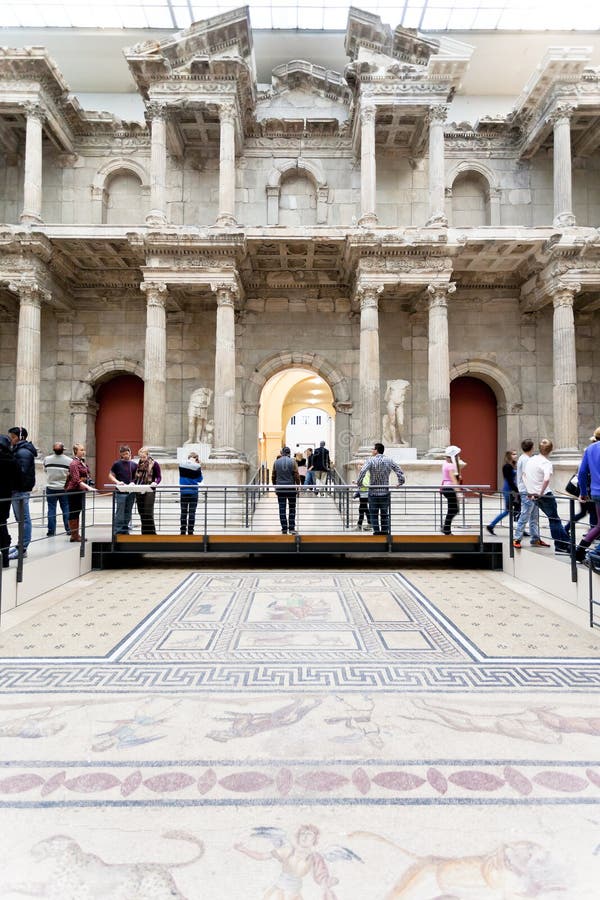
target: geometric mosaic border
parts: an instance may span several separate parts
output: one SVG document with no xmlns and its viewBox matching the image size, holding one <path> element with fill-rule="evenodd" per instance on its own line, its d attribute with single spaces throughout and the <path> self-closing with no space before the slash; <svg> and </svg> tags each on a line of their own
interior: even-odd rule
<svg viewBox="0 0 600 900">
<path fill-rule="evenodd" d="M 197 582 L 209 577 L 195 573 L 189 576 L 105 657 L 4 659 L 0 665 L 0 694 L 25 693 L 106 693 L 158 691 L 184 693 L 234 692 L 243 689 L 259 692 L 328 692 L 332 690 L 353 692 L 378 691 L 428 692 L 532 690 L 592 692 L 600 688 L 600 666 L 595 658 L 487 657 L 430 601 L 399 573 L 387 573 L 397 584 L 419 621 L 426 615 L 430 617 L 437 642 L 454 647 L 454 659 L 422 659 L 414 652 L 380 654 L 380 658 L 369 658 L 369 653 L 351 651 L 331 652 L 263 650 L 252 658 L 235 661 L 224 652 L 217 658 L 168 650 L 163 655 L 170 658 L 159 659 L 161 627 Z M 148 645 L 150 659 L 144 657 L 143 647 Z M 348 590 L 348 603 L 353 604 L 352 591 Z M 355 573 L 348 573 L 344 580 L 356 578 Z M 269 623 L 252 628 L 274 628 Z M 356 611 L 351 621 L 358 622 Z"/>
</svg>

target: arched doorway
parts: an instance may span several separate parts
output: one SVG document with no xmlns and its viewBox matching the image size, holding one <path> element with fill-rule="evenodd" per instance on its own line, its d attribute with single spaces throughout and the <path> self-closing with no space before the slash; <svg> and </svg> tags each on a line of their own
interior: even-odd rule
<svg viewBox="0 0 600 900">
<path fill-rule="evenodd" d="M 112 464 L 118 457 L 118 449 L 121 444 L 128 444 L 135 454 L 143 444 L 143 406 L 144 384 L 141 378 L 131 374 L 121 374 L 101 384 L 96 392 L 96 401 L 99 405 L 96 421 L 96 484 L 100 488 L 107 483 L 109 470 Z"/>
<path fill-rule="evenodd" d="M 450 409 L 451 441 L 462 448 L 462 455 L 468 465 L 464 475 L 465 482 L 471 484 L 489 484 L 494 491 L 497 487 L 498 433 L 496 396 L 488 384 L 474 377 L 463 376 L 452 380 L 450 391 Z"/>
<path fill-rule="evenodd" d="M 294 367 L 279 372 L 266 381 L 261 394 L 258 426 L 259 434 L 259 461 L 270 469 L 282 445 L 288 444 L 293 454 L 318 446 L 320 440 L 324 440 L 330 449 L 335 446 L 335 413 L 331 388 L 324 379 L 312 370 Z"/>
</svg>

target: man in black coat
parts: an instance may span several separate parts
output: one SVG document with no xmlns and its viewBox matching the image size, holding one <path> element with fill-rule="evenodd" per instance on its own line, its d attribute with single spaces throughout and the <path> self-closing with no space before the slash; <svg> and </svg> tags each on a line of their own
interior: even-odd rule
<svg viewBox="0 0 600 900">
<path fill-rule="evenodd" d="M 19 476 L 18 489 L 12 492 L 12 507 L 15 518 L 18 523 L 22 508 L 24 525 L 23 532 L 23 555 L 27 555 L 27 548 L 31 540 L 32 532 L 32 526 L 29 505 L 30 493 L 35 485 L 35 459 L 38 453 L 35 447 L 28 439 L 28 432 L 24 427 L 14 426 L 8 430 L 8 436 L 12 444 L 13 455 L 17 464 Z M 15 546 L 10 549 L 9 558 L 17 558 L 19 549 Z"/>
<path fill-rule="evenodd" d="M 20 483 L 17 463 L 12 450 L 12 443 L 8 435 L 0 434 L 0 548 L 3 567 L 8 567 L 9 561 L 10 536 L 7 525 L 11 507 L 11 499 L 13 492 L 17 491 Z"/>
</svg>

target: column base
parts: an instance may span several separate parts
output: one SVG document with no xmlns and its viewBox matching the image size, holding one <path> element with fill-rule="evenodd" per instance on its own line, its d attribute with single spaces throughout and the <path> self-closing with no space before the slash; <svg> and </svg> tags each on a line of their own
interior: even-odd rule
<svg viewBox="0 0 600 900">
<path fill-rule="evenodd" d="M 213 448 L 210 453 L 209 460 L 234 460 L 243 461 L 243 456 L 237 449 L 229 447 L 224 447 L 220 448 Z"/>
<path fill-rule="evenodd" d="M 576 219 L 573 213 L 568 212 L 564 212 L 555 217 L 553 221 L 553 227 L 574 227 L 576 224 Z"/>
<path fill-rule="evenodd" d="M 33 213 L 29 213 L 24 211 L 19 218 L 19 222 L 22 224 L 43 224 L 43 221 L 41 217 Z"/>
<path fill-rule="evenodd" d="M 149 454 L 152 458 L 156 459 L 165 458 L 171 458 L 174 454 L 173 448 L 168 448 L 164 446 L 160 445 L 146 445 L 148 448 Z"/>
<path fill-rule="evenodd" d="M 447 217 L 443 214 L 436 214 L 429 218 L 426 222 L 426 227 L 436 227 L 434 226 L 443 227 L 448 227 L 448 221 Z"/>
<path fill-rule="evenodd" d="M 219 214 L 215 222 L 215 226 L 228 227 L 238 227 L 239 224 L 233 215 L 223 213 L 225 214 Z"/>
<path fill-rule="evenodd" d="M 577 468 L 581 459 L 581 453 L 577 447 L 570 447 L 566 448 L 553 449 L 551 456 L 551 459 L 556 461 L 561 460 L 561 461 L 568 460 L 574 460 Z"/>
<path fill-rule="evenodd" d="M 445 458 L 445 448 L 430 448 L 424 455 L 424 459 L 432 459 L 436 460 Z"/>
<path fill-rule="evenodd" d="M 167 218 L 165 213 L 159 210 L 151 210 L 147 215 L 145 219 L 146 224 L 153 227 L 158 227 L 163 226 L 168 224 Z"/>
<path fill-rule="evenodd" d="M 367 213 L 359 218 L 357 223 L 359 227 L 367 228 L 374 227 L 378 225 L 378 219 L 375 213 Z"/>
</svg>

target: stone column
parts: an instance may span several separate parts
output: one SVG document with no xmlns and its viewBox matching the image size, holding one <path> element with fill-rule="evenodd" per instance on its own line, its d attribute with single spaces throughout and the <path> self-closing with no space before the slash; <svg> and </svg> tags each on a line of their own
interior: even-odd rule
<svg viewBox="0 0 600 900">
<path fill-rule="evenodd" d="M 378 326 L 378 299 L 383 290 L 383 285 L 361 286 L 357 292 L 360 304 L 359 390 L 359 405 L 361 421 L 361 444 L 359 454 L 370 451 L 375 441 L 381 441 L 379 333 Z"/>
<path fill-rule="evenodd" d="M 560 104 L 550 116 L 550 121 L 553 125 L 554 133 L 553 173 L 554 213 L 553 225 L 557 227 L 575 226 L 576 222 L 572 207 L 572 175 L 571 152 L 570 120 L 573 113 L 573 107 L 569 104 Z"/>
<path fill-rule="evenodd" d="M 147 303 L 147 315 L 144 370 L 144 402 L 143 435 L 144 443 L 158 453 L 165 448 L 166 390 L 166 312 L 167 290 L 166 284 L 162 283 L 143 282 L 140 287 L 146 293 Z"/>
<path fill-rule="evenodd" d="M 49 295 L 34 281 L 9 283 L 9 289 L 19 295 L 19 309 L 16 374 L 15 407 L 15 423 L 27 429 L 31 440 L 39 440 L 40 394 L 41 345 L 41 305 L 43 299 L 48 299 Z"/>
<path fill-rule="evenodd" d="M 428 171 L 429 179 L 429 217 L 426 225 L 434 225 L 447 226 L 448 222 L 445 211 L 445 186 L 444 125 L 448 109 L 444 106 L 435 106 L 428 109 L 427 120 L 429 124 L 429 167 Z"/>
<path fill-rule="evenodd" d="M 578 445 L 578 408 L 575 331 L 573 307 L 574 295 L 580 290 L 580 284 L 559 289 L 553 293 L 553 394 L 554 420 L 554 444 L 558 452 L 576 453 Z"/>
<path fill-rule="evenodd" d="M 24 179 L 24 191 L 23 210 L 20 217 L 21 223 L 41 223 L 42 197 L 42 137 L 45 114 L 41 106 L 36 103 L 26 103 L 25 107 L 26 117 L 26 133 Z"/>
<path fill-rule="evenodd" d="M 430 431 L 429 443 L 430 447 L 427 456 L 434 457 L 441 455 L 450 442 L 450 383 L 447 297 L 455 291 L 455 283 L 428 286 L 429 299 L 428 372 L 429 425 Z"/>
<path fill-rule="evenodd" d="M 219 213 L 216 221 L 218 225 L 227 226 L 234 226 L 238 224 L 235 218 L 235 108 L 233 103 L 229 102 L 220 106 L 219 110 L 220 124 L 220 156 L 219 179 Z"/>
<path fill-rule="evenodd" d="M 210 458 L 237 458 L 239 454 L 235 448 L 235 397 L 236 377 L 235 332 L 235 300 L 237 293 L 236 287 L 230 283 L 211 285 L 216 294 L 217 303 L 214 396 L 214 447 Z"/>
<path fill-rule="evenodd" d="M 150 207 L 150 211 L 146 217 L 146 223 L 158 226 L 167 223 L 166 204 L 166 177 L 167 159 L 166 136 L 166 122 L 167 112 L 165 104 L 156 102 L 148 103 L 147 111 L 151 119 Z"/>
<path fill-rule="evenodd" d="M 375 130 L 376 108 L 372 100 L 367 101 L 363 98 L 361 102 L 360 116 L 361 130 L 361 214 L 358 224 L 365 227 L 371 227 L 377 224 L 376 207 L 376 166 L 375 143 Z"/>
</svg>

